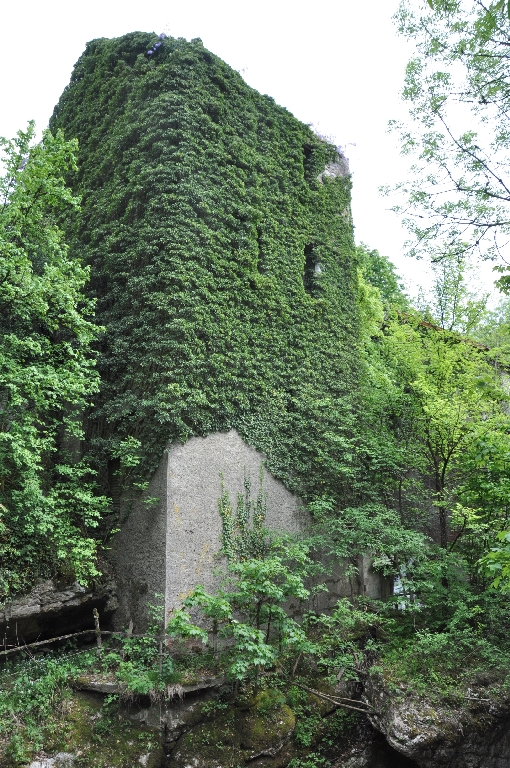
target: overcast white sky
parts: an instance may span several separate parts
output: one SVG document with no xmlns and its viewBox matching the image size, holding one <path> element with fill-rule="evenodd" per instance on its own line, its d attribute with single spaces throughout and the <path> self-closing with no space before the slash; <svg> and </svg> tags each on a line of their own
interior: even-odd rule
<svg viewBox="0 0 510 768">
<path fill-rule="evenodd" d="M 12 136 L 33 117 L 39 130 L 44 128 L 86 42 L 94 38 L 118 36 L 136 30 L 162 32 L 187 38 L 201 37 L 205 46 L 241 73 L 250 86 L 270 95 L 302 121 L 312 124 L 345 148 L 353 175 L 353 211 L 356 240 L 389 255 L 411 286 L 426 281 L 424 263 L 402 258 L 405 234 L 396 215 L 389 211 L 390 201 L 378 195 L 379 185 L 395 183 L 406 178 L 408 164 L 399 155 L 396 137 L 386 133 L 387 120 L 406 116 L 399 99 L 406 63 L 413 49 L 397 36 L 391 19 L 399 0 L 364 0 L 323 0 L 317 3 L 288 0 L 190 0 L 178 2 L 171 0 L 88 0 L 79 4 L 57 0 L 27 0 L 15 3 L 3 4 L 0 20 L 0 135 Z"/>
</svg>

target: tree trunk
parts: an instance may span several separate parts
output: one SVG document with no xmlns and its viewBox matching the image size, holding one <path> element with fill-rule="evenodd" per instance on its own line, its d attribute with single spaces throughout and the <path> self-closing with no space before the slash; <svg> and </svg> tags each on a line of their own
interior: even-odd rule
<svg viewBox="0 0 510 768">
<path fill-rule="evenodd" d="M 440 538 L 440 545 L 443 549 L 447 549 L 447 513 L 444 507 L 442 505 L 439 509 L 439 516 Z"/>
</svg>

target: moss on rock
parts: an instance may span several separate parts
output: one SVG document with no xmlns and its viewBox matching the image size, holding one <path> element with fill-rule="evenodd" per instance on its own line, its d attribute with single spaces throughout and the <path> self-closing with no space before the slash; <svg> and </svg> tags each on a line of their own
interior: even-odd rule
<svg viewBox="0 0 510 768">
<path fill-rule="evenodd" d="M 186 768 L 190 766 L 196 766 L 202 768 L 235 768 L 244 762 L 244 756 L 240 744 L 240 738 L 234 726 L 231 712 L 229 716 L 223 716 L 211 722 L 203 723 L 191 730 L 180 739 L 168 762 L 168 766 L 172 768 Z"/>
<path fill-rule="evenodd" d="M 295 725 L 294 714 L 279 691 L 265 690 L 260 692 L 248 702 L 232 704 L 218 716 L 195 727 L 181 738 L 170 758 L 168 765 L 172 768 L 183 768 L 192 765 L 202 768 L 234 768 L 261 755 L 270 758 L 277 756 L 289 741 Z M 287 763 L 290 758 L 290 752 L 287 756 Z"/>
<path fill-rule="evenodd" d="M 263 753 L 270 755 L 276 754 L 290 737 L 295 727 L 295 718 L 294 714 L 279 691 L 263 690 L 256 696 L 252 707 L 238 719 L 238 730 L 241 740 L 241 747 L 249 752 L 251 758 Z"/>
<path fill-rule="evenodd" d="M 132 768 L 136 765 L 143 765 L 147 768 L 160 768 L 163 758 L 163 752 L 157 731 L 130 722 L 111 712 L 101 697 L 88 693 L 76 692 L 66 699 L 58 725 L 54 728 L 52 737 L 44 744 L 44 752 L 39 754 L 50 756 L 63 751 L 73 755 L 73 768 Z M 18 763 L 6 763 L 5 768 L 14 768 Z"/>
</svg>

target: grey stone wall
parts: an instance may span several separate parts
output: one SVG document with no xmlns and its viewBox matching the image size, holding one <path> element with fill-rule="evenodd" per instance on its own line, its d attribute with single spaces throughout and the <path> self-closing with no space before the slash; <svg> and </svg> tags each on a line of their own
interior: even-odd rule
<svg viewBox="0 0 510 768">
<path fill-rule="evenodd" d="M 134 501 L 124 495 L 121 500 L 120 530 L 113 540 L 110 557 L 113 562 L 116 575 L 119 607 L 115 614 L 113 623 L 116 630 L 125 629 L 133 621 L 135 631 L 142 631 L 147 627 L 148 613 L 148 605 L 163 604 L 165 589 L 166 543 L 167 490 L 166 482 L 167 474 L 167 456 L 165 453 L 142 498 Z M 159 499 L 158 504 L 146 505 L 143 500 L 151 497 Z"/>
<path fill-rule="evenodd" d="M 114 629 L 126 628 L 132 620 L 136 631 L 144 631 L 148 618 L 147 606 L 161 604 L 160 594 L 164 596 L 166 618 L 199 583 L 213 591 L 219 582 L 213 571 L 220 563 L 218 556 L 221 544 L 221 521 L 218 504 L 222 491 L 222 479 L 235 507 L 238 493 L 243 492 L 245 477 L 251 480 L 253 499 L 257 495 L 263 456 L 246 444 L 234 429 L 227 433 L 215 433 L 204 438 L 194 437 L 184 444 L 173 444 L 166 452 L 142 499 L 134 501 L 122 496 L 120 531 L 114 538 L 110 555 L 117 577 L 119 606 L 114 619 Z M 268 473 L 263 472 L 263 488 L 267 496 L 267 527 L 292 533 L 306 526 L 307 518 L 298 499 Z M 142 500 L 148 497 L 158 497 L 159 503 L 147 507 Z"/>
<path fill-rule="evenodd" d="M 347 158 L 339 148 L 336 160 L 327 164 L 324 171 L 318 176 L 318 180 L 322 183 L 324 178 L 334 178 L 338 177 L 345 178 L 350 176 L 349 160 Z"/>
<path fill-rule="evenodd" d="M 252 498 L 256 498 L 263 456 L 244 442 L 235 429 L 227 433 L 215 433 L 204 438 L 194 437 L 185 444 L 172 446 L 168 455 L 168 500 L 166 546 L 166 607 L 167 615 L 180 604 L 181 600 L 199 583 L 209 590 L 214 589 L 217 583 L 213 571 L 219 565 L 218 554 L 221 544 L 221 521 L 218 504 L 222 491 L 222 479 L 231 501 L 235 507 L 238 493 L 243 493 L 245 477 L 249 478 L 252 488 Z M 283 484 L 264 471 L 263 476 L 263 489 L 267 497 L 267 509 L 266 526 L 272 529 L 295 533 L 306 525 L 307 518 L 298 499 L 286 489 Z"/>
</svg>

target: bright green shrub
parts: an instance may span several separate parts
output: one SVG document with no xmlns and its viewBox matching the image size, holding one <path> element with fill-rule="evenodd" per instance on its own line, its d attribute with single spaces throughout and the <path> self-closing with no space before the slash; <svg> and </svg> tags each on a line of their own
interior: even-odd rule
<svg viewBox="0 0 510 768">
<path fill-rule="evenodd" d="M 94 530 L 108 499 L 96 495 L 93 470 L 79 455 L 83 411 L 99 384 L 91 345 L 99 331 L 92 321 L 93 304 L 82 292 L 89 272 L 76 258 L 70 258 L 57 217 L 64 211 L 72 216 L 80 201 L 67 189 L 62 176 L 75 165 L 76 141 L 65 141 L 61 132 L 44 132 L 42 141 L 34 144 L 35 129 L 31 123 L 26 132 L 20 131 L 12 141 L 1 139 L 5 172 L 0 176 L 0 600 L 29 586 L 36 576 L 66 575 L 84 582 L 96 575 Z"/>
</svg>

